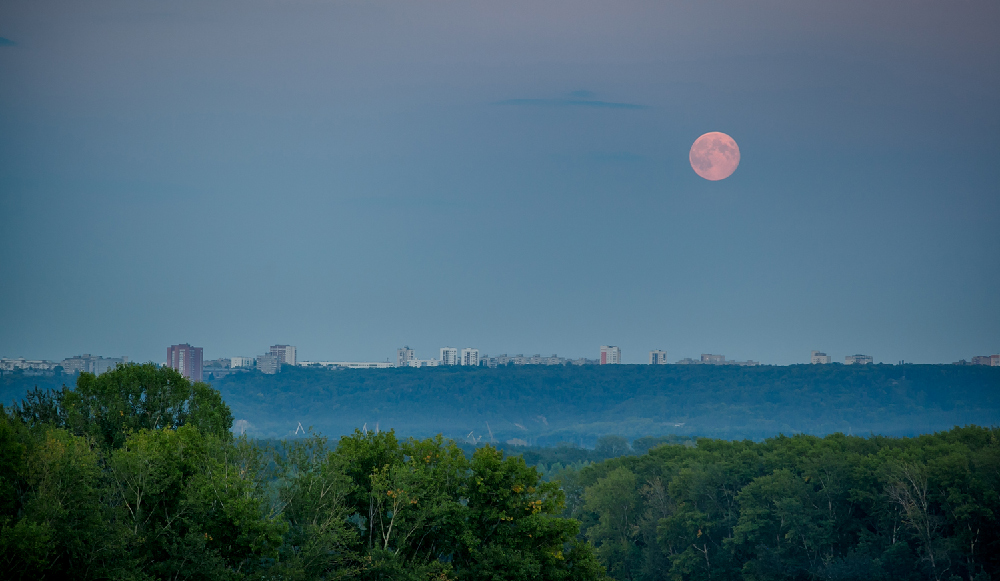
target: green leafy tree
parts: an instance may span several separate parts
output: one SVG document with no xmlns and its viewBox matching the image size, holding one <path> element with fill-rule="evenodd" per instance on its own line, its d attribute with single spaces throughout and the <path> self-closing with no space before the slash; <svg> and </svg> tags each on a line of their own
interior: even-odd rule
<svg viewBox="0 0 1000 581">
<path fill-rule="evenodd" d="M 586 491 L 584 509 L 598 514 L 598 524 L 589 529 L 588 537 L 596 547 L 597 553 L 607 565 L 610 572 L 620 579 L 635 579 L 639 569 L 639 549 L 636 544 L 640 530 L 639 524 L 641 515 L 639 494 L 636 475 L 626 467 L 622 466 L 615 469 L 602 478 Z"/>
<path fill-rule="evenodd" d="M 283 443 L 282 453 L 275 458 L 277 472 L 279 509 L 290 526 L 281 545 L 280 570 L 283 577 L 290 580 L 331 578 L 357 572 L 357 563 L 353 551 L 358 541 L 357 529 L 348 521 L 351 512 L 348 500 L 357 487 L 348 475 L 348 469 L 342 458 L 328 450 L 326 438 L 314 436 L 307 439 Z"/>
<path fill-rule="evenodd" d="M 218 579 L 237 578 L 255 571 L 261 566 L 261 558 L 275 558 L 287 525 L 280 517 L 267 516 L 263 492 L 251 462 L 237 460 L 240 454 L 253 454 L 251 450 L 241 450 L 212 435 L 204 435 L 195 426 L 182 426 L 178 429 L 142 430 L 131 435 L 110 457 L 109 465 L 115 503 L 125 530 L 129 553 L 139 568 L 160 579 Z"/>
<path fill-rule="evenodd" d="M 78 375 L 76 388 L 45 392 L 37 390 L 30 393 L 15 412 L 29 425 L 51 424 L 67 428 L 74 434 L 90 436 L 103 447 L 112 449 L 120 447 L 131 432 L 144 429 L 176 428 L 188 424 L 196 426 L 201 432 L 223 438 L 229 438 L 233 418 L 220 393 L 203 382 L 192 383 L 171 367 L 158 367 L 151 363 L 142 364 L 128 363 L 98 376 L 88 373 Z"/>
<path fill-rule="evenodd" d="M 2 490 L 3 511 L 0 515 L 0 564 L 13 578 L 34 579 L 63 577 L 80 579 L 101 578 L 115 571 L 121 556 L 113 523 L 107 523 L 110 512 L 102 497 L 99 457 L 84 438 L 74 436 L 62 429 L 47 427 L 31 431 L 0 408 L 0 486 Z"/>
<path fill-rule="evenodd" d="M 542 481 L 537 471 L 526 465 L 521 457 L 504 457 L 497 449 L 486 446 L 476 450 L 470 464 L 471 472 L 466 490 L 469 527 L 463 538 L 462 548 L 456 557 L 456 568 L 461 578 L 470 580 L 601 579 L 604 575 L 589 548 L 575 539 L 580 525 L 574 520 L 557 517 L 564 508 L 564 497 L 557 484 Z"/>
</svg>

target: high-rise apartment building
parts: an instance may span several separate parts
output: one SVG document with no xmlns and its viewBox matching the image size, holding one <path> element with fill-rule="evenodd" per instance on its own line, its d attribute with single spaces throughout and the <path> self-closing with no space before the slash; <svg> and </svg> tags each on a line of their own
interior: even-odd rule
<svg viewBox="0 0 1000 581">
<path fill-rule="evenodd" d="M 464 366 L 479 366 L 479 353 L 478 349 L 472 348 L 462 348 L 461 353 L 460 364 Z"/>
<path fill-rule="evenodd" d="M 277 354 L 267 353 L 256 357 L 256 367 L 259 372 L 266 374 L 274 374 L 280 371 L 281 366 L 283 363 L 282 359 Z"/>
<path fill-rule="evenodd" d="M 276 356 L 280 360 L 282 365 L 289 365 L 293 366 L 296 365 L 296 347 L 288 345 L 274 345 L 270 347 L 269 354 Z"/>
<path fill-rule="evenodd" d="M 621 364 L 621 352 L 619 347 L 605 345 L 601 346 L 600 355 L 600 365 L 611 364 Z"/>
<path fill-rule="evenodd" d="M 849 365 L 854 364 L 873 364 L 873 357 L 868 355 L 857 354 L 855 355 L 850 355 L 845 357 L 845 364 Z"/>
<path fill-rule="evenodd" d="M 654 350 L 650 351 L 649 358 L 649 365 L 659 365 L 668 363 L 667 358 L 667 352 L 662 350 Z"/>
<path fill-rule="evenodd" d="M 441 365 L 458 365 L 458 348 L 445 347 L 440 349 L 440 357 Z"/>
<path fill-rule="evenodd" d="M 187 343 L 169 346 L 167 353 L 167 366 L 173 368 L 185 377 L 193 381 L 202 381 L 203 353 L 203 348 L 199 347 L 193 347 Z"/>
<path fill-rule="evenodd" d="M 822 352 L 813 350 L 811 353 L 810 364 L 828 364 L 832 363 L 832 357 Z"/>
<path fill-rule="evenodd" d="M 396 367 L 405 367 L 409 366 L 409 361 L 416 360 L 415 351 L 407 346 L 397 349 L 397 358 Z"/>
</svg>

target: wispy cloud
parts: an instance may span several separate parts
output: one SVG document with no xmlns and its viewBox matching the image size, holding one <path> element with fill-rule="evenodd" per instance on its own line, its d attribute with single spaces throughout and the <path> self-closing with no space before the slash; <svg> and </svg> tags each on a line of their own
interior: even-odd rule
<svg viewBox="0 0 1000 581">
<path fill-rule="evenodd" d="M 564 98 L 562 99 L 511 99 L 495 102 L 496 105 L 513 106 L 550 107 L 580 107 L 595 108 L 618 109 L 646 109 L 647 106 L 638 104 L 575 98 Z"/>
<path fill-rule="evenodd" d="M 3 37 L 0 37 L 0 47 L 11 46 L 15 46 L 17 43 L 13 41 Z"/>
</svg>

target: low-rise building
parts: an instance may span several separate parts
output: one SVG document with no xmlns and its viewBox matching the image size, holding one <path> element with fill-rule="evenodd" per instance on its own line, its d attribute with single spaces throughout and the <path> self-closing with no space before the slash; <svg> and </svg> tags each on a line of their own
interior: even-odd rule
<svg viewBox="0 0 1000 581">
<path fill-rule="evenodd" d="M 822 352 L 813 350 L 811 353 L 810 364 L 828 364 L 832 363 L 832 357 Z"/>
<path fill-rule="evenodd" d="M 422 360 L 416 359 L 412 359 L 407 362 L 407 366 L 410 367 L 420 368 L 423 367 L 434 367 L 442 365 L 441 360 L 437 359 Z"/>
<path fill-rule="evenodd" d="M 995 355 L 983 356 L 974 356 L 971 361 L 972 366 L 973 365 L 996 366 L 1000 366 L 1000 354 Z"/>
<path fill-rule="evenodd" d="M 107 358 L 100 356 L 94 356 L 90 354 L 84 354 L 64 359 L 61 364 L 64 373 L 77 373 L 86 372 L 99 375 L 113 369 L 119 364 L 123 364 L 128 362 L 128 357 L 124 356 L 117 358 Z M 199 368 L 200 372 L 200 362 L 198 362 Z"/>
<path fill-rule="evenodd" d="M 529 356 L 518 354 L 511 356 L 505 353 L 494 357 L 489 356 L 485 354 L 481 354 L 478 359 L 478 365 L 484 367 L 495 368 L 499 366 L 516 365 L 514 366 L 531 365 L 564 365 L 573 364 L 577 365 L 592 364 L 598 364 L 599 360 L 582 358 L 575 360 L 561 357 L 556 354 L 547 357 L 536 354 Z"/>
<path fill-rule="evenodd" d="M 313 367 L 323 367 L 345 369 L 387 369 L 396 367 L 395 363 L 390 361 L 378 362 L 361 362 L 339 361 L 322 361 L 318 362 L 302 361 L 298 366 Z"/>
<path fill-rule="evenodd" d="M 254 357 L 237 356 L 230 358 L 230 367 L 235 369 L 238 368 L 242 368 L 251 369 L 255 367 L 256 363 Z"/>
<path fill-rule="evenodd" d="M 706 354 L 702 354 L 699 360 L 688 358 L 681 359 L 675 363 L 679 365 L 715 365 L 738 366 L 759 366 L 761 362 L 750 360 L 743 361 L 731 360 L 726 360 L 724 355 Z"/>
<path fill-rule="evenodd" d="M 242 371 L 242 369 L 231 367 L 231 358 L 220 358 L 213 360 L 205 361 L 202 370 L 204 378 L 209 381 L 221 379 L 233 373 Z"/>
<path fill-rule="evenodd" d="M 873 364 L 873 357 L 868 355 L 858 354 L 850 355 L 845 357 L 845 365 L 858 364 Z"/>
<path fill-rule="evenodd" d="M 0 358 L 0 371 L 6 372 L 19 370 L 33 374 L 44 374 L 52 372 L 60 364 L 49 360 L 28 360 L 22 357 L 16 358 L 6 358 Z"/>
<path fill-rule="evenodd" d="M 394 368 L 395 366 L 392 362 L 388 361 L 382 362 L 334 362 L 334 366 L 337 367 L 347 369 L 383 369 Z"/>
</svg>

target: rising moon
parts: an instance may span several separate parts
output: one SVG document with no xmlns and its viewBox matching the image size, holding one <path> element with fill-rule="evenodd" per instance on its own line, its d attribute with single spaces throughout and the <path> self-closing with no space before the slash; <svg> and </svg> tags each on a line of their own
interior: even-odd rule
<svg viewBox="0 0 1000 581">
<path fill-rule="evenodd" d="M 740 159 L 740 152 L 736 143 L 729 135 L 719 132 L 710 132 L 702 135 L 695 141 L 690 150 L 689 158 L 691 166 L 698 175 L 706 180 L 717 181 L 727 178 L 737 169 Z"/>
</svg>

